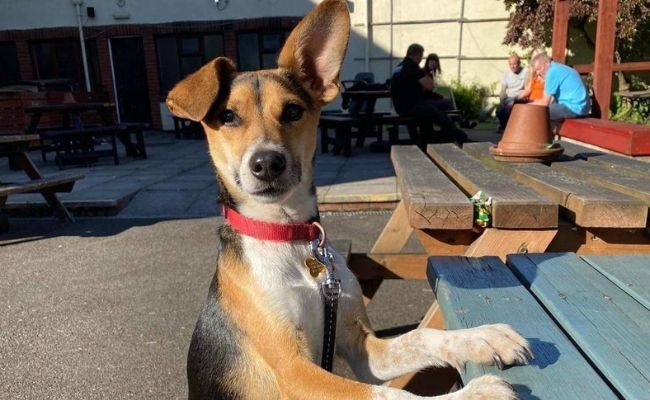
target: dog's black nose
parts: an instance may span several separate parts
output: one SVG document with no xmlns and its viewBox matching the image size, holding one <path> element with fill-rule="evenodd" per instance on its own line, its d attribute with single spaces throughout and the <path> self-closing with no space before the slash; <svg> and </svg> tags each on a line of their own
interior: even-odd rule
<svg viewBox="0 0 650 400">
<path fill-rule="evenodd" d="M 284 172 L 286 168 L 286 158 L 282 153 L 275 151 L 263 151 L 254 154 L 249 163 L 249 167 L 254 176 L 261 180 L 268 181 L 274 180 Z"/>
</svg>

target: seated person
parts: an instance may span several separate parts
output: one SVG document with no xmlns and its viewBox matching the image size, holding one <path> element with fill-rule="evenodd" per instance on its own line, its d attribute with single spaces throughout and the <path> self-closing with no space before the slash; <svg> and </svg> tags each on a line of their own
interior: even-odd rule
<svg viewBox="0 0 650 400">
<path fill-rule="evenodd" d="M 425 74 L 431 78 L 433 82 L 433 89 L 430 94 L 436 105 L 441 111 L 452 111 L 456 109 L 451 99 L 445 97 L 438 92 L 437 91 L 437 79 L 441 72 L 441 64 L 438 55 L 434 53 L 430 53 L 425 60 L 424 70 Z M 474 128 L 477 124 L 477 122 L 468 120 L 459 115 L 454 117 L 462 128 Z"/>
<path fill-rule="evenodd" d="M 436 91 L 437 86 L 436 81 L 437 76 L 441 74 L 441 67 L 438 55 L 434 53 L 430 53 L 425 60 L 424 71 L 427 76 L 430 77 L 433 83 L 433 88 L 430 94 L 436 105 L 440 110 L 445 111 L 455 109 L 450 99 L 446 98 Z"/>
<path fill-rule="evenodd" d="M 396 66 L 391 78 L 391 95 L 396 112 L 400 115 L 413 117 L 422 120 L 419 124 L 420 136 L 415 139 L 419 147 L 423 149 L 427 143 L 456 141 L 460 145 L 468 140 L 465 133 L 454 125 L 453 121 L 442 111 L 438 107 L 430 94 L 434 88 L 434 84 L 431 78 L 426 75 L 419 65 L 423 58 L 424 48 L 418 44 L 412 44 L 408 47 L 406 56 L 401 63 Z M 433 128 L 434 123 L 442 129 L 437 134 Z"/>
<path fill-rule="evenodd" d="M 532 65 L 533 71 L 544 79 L 544 90 L 542 98 L 533 102 L 533 104 L 545 105 L 549 107 L 550 118 L 552 123 L 557 123 L 562 121 L 567 118 L 575 118 L 588 115 L 590 108 L 589 94 L 580 76 L 576 70 L 566 65 L 552 60 L 545 53 L 536 55 L 532 61 Z"/>
<path fill-rule="evenodd" d="M 509 69 L 504 73 L 501 80 L 500 99 L 500 103 L 496 113 L 500 123 L 498 131 L 503 132 L 509 118 L 512 107 L 524 89 L 528 73 L 528 69 L 522 67 L 520 58 L 516 53 L 512 53 L 508 60 Z"/>
<path fill-rule="evenodd" d="M 525 103 L 532 102 L 536 100 L 541 99 L 543 95 L 544 85 L 544 79 L 538 74 L 533 71 L 529 71 L 524 91 L 518 96 L 517 102 L 521 102 Z M 541 49 L 537 49 L 532 52 L 531 57 L 531 66 L 532 64 L 532 59 L 538 54 L 546 54 L 545 50 Z"/>
</svg>

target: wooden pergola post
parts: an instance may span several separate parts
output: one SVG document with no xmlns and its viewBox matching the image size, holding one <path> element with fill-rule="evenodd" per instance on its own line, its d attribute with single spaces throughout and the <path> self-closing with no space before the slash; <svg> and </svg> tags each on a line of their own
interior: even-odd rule
<svg viewBox="0 0 650 400">
<path fill-rule="evenodd" d="M 598 10 L 597 29 L 595 43 L 595 54 L 593 68 L 586 68 L 593 73 L 594 102 L 591 113 L 603 119 L 608 119 L 612 84 L 612 75 L 614 68 L 614 57 L 617 11 L 617 0 L 600 0 L 598 4 Z M 565 63 L 566 58 L 566 51 L 569 15 L 569 0 L 555 0 L 552 45 L 552 57 L 556 61 Z M 576 68 L 582 72 L 586 72 L 585 66 L 580 66 Z"/>
<path fill-rule="evenodd" d="M 565 0 L 555 0 L 554 11 L 554 15 L 552 37 L 552 59 L 565 64 L 566 56 L 566 48 L 568 37 L 569 6 L 569 1 Z"/>
<path fill-rule="evenodd" d="M 617 0 L 600 0 L 599 2 L 594 63 L 593 80 L 593 86 L 595 101 L 597 103 L 594 108 L 600 110 L 600 119 L 608 119 L 612 86 L 612 76 L 614 56 L 617 12 Z"/>
</svg>

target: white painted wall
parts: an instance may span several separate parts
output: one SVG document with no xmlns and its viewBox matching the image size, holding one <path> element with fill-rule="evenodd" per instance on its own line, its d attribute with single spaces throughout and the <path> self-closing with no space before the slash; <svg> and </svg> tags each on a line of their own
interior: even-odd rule
<svg viewBox="0 0 650 400">
<path fill-rule="evenodd" d="M 512 49 L 502 45 L 508 15 L 502 3 L 494 0 L 350 0 L 353 32 L 341 75 L 342 79 L 352 79 L 357 72 L 369 70 L 375 73 L 377 81 L 381 82 L 390 77 L 392 69 L 403 56 L 409 44 L 416 42 L 424 45 L 426 53 L 436 51 L 442 58 L 443 80 L 477 81 L 485 85 L 496 85 L 507 66 L 505 59 Z M 266 16 L 300 16 L 306 14 L 319 0 L 230 0 L 224 10 L 218 10 L 213 0 L 83 0 L 83 7 L 95 7 L 96 18 L 88 19 L 84 8 L 83 21 L 84 26 L 100 26 L 114 24 L 147 23 L 160 23 L 176 21 L 223 20 L 254 18 Z M 25 29 L 66 26 L 76 26 L 75 9 L 71 0 L 0 0 L 0 29 Z M 114 19 L 113 13 L 128 13 L 129 19 Z M 471 22 L 477 19 L 502 19 L 488 22 Z M 462 16 L 467 21 L 462 24 L 456 20 Z M 380 103 L 380 108 L 389 107 L 388 102 Z M 454 19 L 447 22 L 434 22 L 446 19 Z"/>
</svg>

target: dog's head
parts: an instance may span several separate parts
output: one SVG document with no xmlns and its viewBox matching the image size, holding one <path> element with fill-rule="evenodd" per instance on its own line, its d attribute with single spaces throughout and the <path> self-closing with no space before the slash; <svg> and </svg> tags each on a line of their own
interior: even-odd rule
<svg viewBox="0 0 650 400">
<path fill-rule="evenodd" d="M 249 216 L 268 220 L 281 219 L 293 220 L 312 215 L 315 211 L 315 191 L 312 178 L 312 166 L 316 143 L 316 131 L 321 107 L 337 97 L 339 90 L 339 73 L 349 38 L 350 22 L 346 2 L 342 0 L 324 0 L 297 25 L 288 38 L 278 57 L 278 69 L 238 73 L 233 62 L 226 58 L 217 58 L 177 84 L 168 95 L 167 104 L 172 113 L 178 116 L 201 122 L 207 135 L 210 153 L 218 175 L 222 192 L 220 200 Z"/>
</svg>

